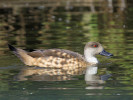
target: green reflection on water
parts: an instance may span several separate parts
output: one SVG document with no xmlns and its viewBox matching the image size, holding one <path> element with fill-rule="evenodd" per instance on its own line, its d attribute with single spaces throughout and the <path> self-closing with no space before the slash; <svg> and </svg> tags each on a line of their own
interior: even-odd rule
<svg viewBox="0 0 133 100">
<path fill-rule="evenodd" d="M 9 94 L 1 91 L 8 91 L 12 95 L 17 95 L 26 96 L 33 95 L 29 93 L 32 93 L 37 95 L 41 94 L 41 98 L 43 94 L 50 95 L 63 95 L 62 98 L 66 98 L 66 94 L 68 97 L 70 99 L 76 95 L 76 100 L 82 95 L 86 95 L 85 97 L 81 97 L 81 99 L 92 98 L 87 95 L 132 95 L 132 89 L 133 68 L 132 64 L 133 58 L 133 27 L 132 23 L 133 9 L 131 4 L 125 3 L 125 5 L 129 7 L 123 10 L 119 5 L 121 5 L 121 0 L 119 0 L 118 5 L 114 4 L 113 8 L 109 8 L 106 3 L 107 2 L 102 2 L 103 6 L 98 6 L 98 3 L 93 5 L 95 9 L 94 9 L 89 6 L 84 7 L 81 2 L 81 5 L 76 7 L 75 6 L 71 6 L 67 8 L 64 4 L 55 6 L 49 7 L 44 3 L 37 6 L 33 6 L 33 5 L 26 7 L 17 6 L 11 3 L 12 5 L 6 8 L 2 7 L 0 11 L 0 64 L 1 69 L 0 74 L 0 90 L 2 94 L 1 98 Z M 39 49 L 58 48 L 67 49 L 78 52 L 83 54 L 84 44 L 89 41 L 97 41 L 103 44 L 104 48 L 109 52 L 115 55 L 113 58 L 108 59 L 104 57 L 98 56 L 98 58 L 103 65 L 99 65 L 99 74 L 108 73 L 112 74 L 112 77 L 102 85 L 104 87 L 105 91 L 102 88 L 97 91 L 97 89 L 93 89 L 89 90 L 85 89 L 88 85 L 85 84 L 83 75 L 79 76 L 77 81 L 74 80 L 62 82 L 42 82 L 42 83 L 30 81 L 19 82 L 14 80 L 14 78 L 19 72 L 19 66 L 22 66 L 22 63 L 14 56 L 10 53 L 7 47 L 7 43 L 26 49 Z M 66 90 L 63 88 L 75 88 Z M 110 9 L 113 9 L 113 12 L 110 12 Z M 55 88 L 55 90 L 50 90 L 51 88 Z M 115 98 L 113 96 L 109 99 Z M 42 91 L 39 91 L 41 87 Z M 99 7 L 97 11 L 97 6 Z M 94 98 L 98 99 L 99 97 Z M 130 100 L 132 97 L 129 97 Z"/>
</svg>

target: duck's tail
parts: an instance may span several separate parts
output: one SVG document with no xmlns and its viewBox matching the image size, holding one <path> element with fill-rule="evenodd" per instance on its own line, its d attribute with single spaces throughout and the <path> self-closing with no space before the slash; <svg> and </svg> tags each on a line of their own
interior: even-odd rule
<svg viewBox="0 0 133 100">
<path fill-rule="evenodd" d="M 27 65 L 31 65 L 31 61 L 34 59 L 32 57 L 27 54 L 29 53 L 25 51 L 25 50 L 13 47 L 12 45 L 8 44 L 9 49 L 19 58 L 21 58 L 19 59 Z"/>
<path fill-rule="evenodd" d="M 17 49 L 11 45 L 9 44 L 8 43 L 8 47 L 11 51 L 16 52 L 17 52 Z"/>
</svg>

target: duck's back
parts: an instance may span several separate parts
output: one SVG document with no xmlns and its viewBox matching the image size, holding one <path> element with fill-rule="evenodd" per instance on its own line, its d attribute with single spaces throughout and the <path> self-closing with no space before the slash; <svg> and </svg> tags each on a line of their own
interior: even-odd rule
<svg viewBox="0 0 133 100">
<path fill-rule="evenodd" d="M 77 58 L 81 60 L 84 60 L 84 57 L 80 54 L 69 50 L 59 49 L 47 49 L 45 50 L 37 50 L 30 52 L 26 53 L 29 55 L 36 58 L 41 57 L 48 58 L 46 57 L 52 56 L 53 57 L 64 58 L 68 59 L 73 58 Z"/>
</svg>

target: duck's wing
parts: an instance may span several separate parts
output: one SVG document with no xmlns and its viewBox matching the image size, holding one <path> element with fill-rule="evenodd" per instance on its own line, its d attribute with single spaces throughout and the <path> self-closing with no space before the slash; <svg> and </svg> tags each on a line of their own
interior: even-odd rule
<svg viewBox="0 0 133 100">
<path fill-rule="evenodd" d="M 82 59 L 83 61 L 84 57 L 80 54 L 69 50 L 59 49 L 48 49 L 46 50 L 37 50 L 32 52 L 28 52 L 28 56 L 29 54 L 30 56 L 35 58 L 38 57 L 46 57 L 46 58 L 51 56 L 54 57 L 64 58 L 68 59 L 71 58 L 75 58 Z"/>
<path fill-rule="evenodd" d="M 44 56 L 43 51 L 44 50 L 34 50 L 36 51 L 28 52 L 27 53 L 28 55 L 35 58 L 42 57 Z"/>
</svg>

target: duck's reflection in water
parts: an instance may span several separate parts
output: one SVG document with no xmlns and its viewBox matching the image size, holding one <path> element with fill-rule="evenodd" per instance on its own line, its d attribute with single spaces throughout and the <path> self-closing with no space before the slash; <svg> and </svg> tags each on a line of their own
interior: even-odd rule
<svg viewBox="0 0 133 100">
<path fill-rule="evenodd" d="M 102 84 L 112 76 L 111 74 L 107 74 L 101 75 L 102 76 L 97 75 L 97 68 L 99 68 L 95 65 L 91 66 L 90 66 L 86 69 L 85 78 L 86 84 L 90 85 L 85 88 L 88 89 L 103 89 L 104 86 L 100 85 L 101 84 Z"/>
<path fill-rule="evenodd" d="M 105 80 L 106 80 L 112 75 L 107 74 L 107 75 L 98 76 L 97 73 L 98 67 L 95 65 L 91 66 L 90 66 L 86 69 L 79 68 L 79 69 L 72 70 L 66 69 L 68 70 L 53 68 L 48 68 L 32 67 L 24 67 L 15 78 L 16 80 L 21 81 L 29 80 L 36 81 L 61 81 L 72 80 L 76 80 L 79 79 L 73 76 L 81 75 L 85 74 L 85 78 L 86 84 L 96 86 L 98 84 L 103 84 Z M 89 89 L 89 87 L 86 88 Z"/>
<path fill-rule="evenodd" d="M 24 67 L 15 78 L 16 80 L 21 81 L 27 80 L 38 81 L 64 81 L 69 80 L 73 80 L 77 79 L 72 77 L 72 76 L 81 75 L 82 75 L 84 70 L 81 68 L 73 70 L 69 69 L 65 70 L 64 69 L 52 68 L 48 68 L 32 67 Z"/>
</svg>

